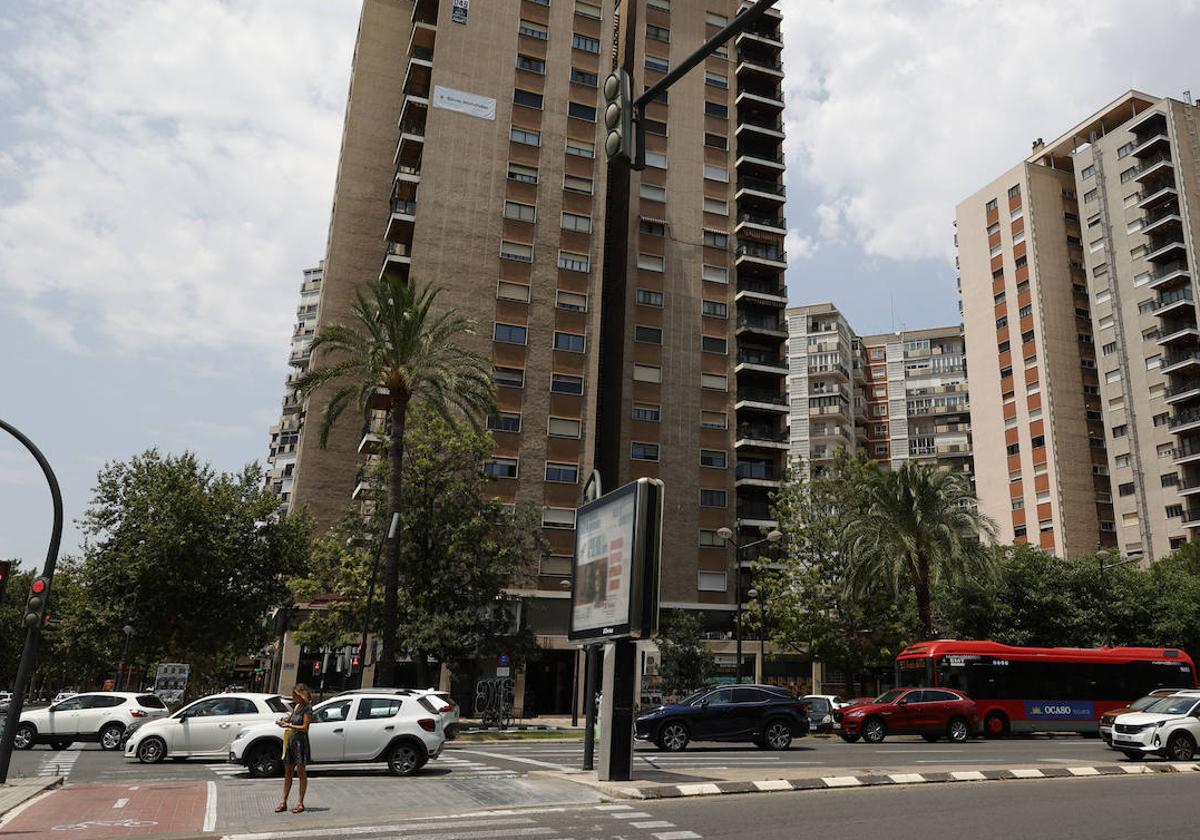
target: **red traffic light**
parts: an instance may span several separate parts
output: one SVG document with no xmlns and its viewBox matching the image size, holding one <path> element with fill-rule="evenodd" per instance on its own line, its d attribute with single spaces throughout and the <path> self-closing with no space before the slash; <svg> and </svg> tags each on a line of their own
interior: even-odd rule
<svg viewBox="0 0 1200 840">
<path fill-rule="evenodd" d="M 38 595 L 43 594 L 47 587 L 47 582 L 45 578 L 41 578 L 39 577 L 32 582 L 31 587 L 31 594 Z"/>
</svg>

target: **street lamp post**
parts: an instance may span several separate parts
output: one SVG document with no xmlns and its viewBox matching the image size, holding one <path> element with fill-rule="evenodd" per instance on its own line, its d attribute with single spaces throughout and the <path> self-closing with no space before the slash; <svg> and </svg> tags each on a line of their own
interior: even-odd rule
<svg viewBox="0 0 1200 840">
<path fill-rule="evenodd" d="M 121 628 L 125 636 L 123 651 L 117 677 L 117 690 L 121 690 L 128 685 L 128 678 L 126 674 L 126 669 L 128 666 L 128 659 L 130 642 L 135 630 L 131 623 L 127 623 Z"/>
<path fill-rule="evenodd" d="M 1096 552 L 1100 576 L 1101 592 L 1101 606 L 1104 622 L 1106 646 L 1111 646 L 1112 642 L 1111 627 L 1108 605 L 1108 596 L 1105 573 L 1108 570 L 1139 562 L 1141 558 L 1128 558 L 1118 561 L 1106 562 L 1108 558 L 1114 556 L 1115 552 L 1105 549 L 1101 549 Z"/>
<path fill-rule="evenodd" d="M 765 612 L 766 602 L 766 594 L 754 588 L 747 590 L 747 597 L 752 601 L 757 600 L 759 608 L 760 616 L 759 638 L 760 644 L 759 659 L 762 676 L 765 678 L 765 653 L 766 631 L 766 616 Z"/>
<path fill-rule="evenodd" d="M 734 540 L 732 529 L 725 527 L 717 530 L 717 535 L 734 547 L 735 555 L 735 592 L 736 602 L 735 619 L 736 641 L 736 683 L 740 684 L 742 680 L 742 624 L 741 620 L 742 606 L 741 579 L 741 553 L 744 549 L 748 549 L 763 543 L 775 543 L 782 539 L 782 533 L 777 530 L 772 530 L 762 539 L 743 545 Z"/>
</svg>

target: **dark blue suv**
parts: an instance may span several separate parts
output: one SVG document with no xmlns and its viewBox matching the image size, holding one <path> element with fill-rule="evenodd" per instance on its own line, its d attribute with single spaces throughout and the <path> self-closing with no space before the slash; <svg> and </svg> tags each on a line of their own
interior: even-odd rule
<svg viewBox="0 0 1200 840">
<path fill-rule="evenodd" d="M 710 688 L 695 693 L 676 703 L 657 707 L 637 717 L 635 739 L 653 742 L 663 751 L 682 751 L 690 741 L 750 741 L 762 749 L 783 750 L 789 747 L 793 739 L 809 734 L 809 723 L 805 703 L 777 687 L 761 685 L 741 685 Z"/>
</svg>

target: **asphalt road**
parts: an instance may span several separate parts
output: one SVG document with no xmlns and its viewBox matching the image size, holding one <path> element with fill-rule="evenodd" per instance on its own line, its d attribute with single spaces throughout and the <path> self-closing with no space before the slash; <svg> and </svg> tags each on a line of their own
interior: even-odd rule
<svg viewBox="0 0 1200 840">
<path fill-rule="evenodd" d="M 1035 764 L 1087 765 L 1121 763 L 1125 758 L 1098 740 L 1072 737 L 1013 739 L 952 744 L 945 741 L 929 744 L 919 738 L 893 737 L 879 745 L 847 744 L 836 738 L 810 737 L 796 740 L 790 750 L 775 753 L 740 744 L 695 743 L 682 753 L 664 753 L 641 743 L 635 747 L 634 776 L 664 780 L 672 769 L 695 771 L 742 768 L 778 772 L 788 768 L 845 768 L 866 772 L 874 768 L 956 768 L 977 769 Z M 60 752 L 43 747 L 13 753 L 12 774 L 22 776 L 64 774 L 69 784 L 97 782 L 117 784 L 168 781 L 244 780 L 248 777 L 243 768 L 218 761 L 168 761 L 146 766 L 115 752 L 102 752 L 95 744 L 78 745 Z M 582 765 L 582 743 L 577 741 L 532 741 L 501 743 L 473 743 L 452 742 L 442 756 L 420 774 L 427 779 L 481 779 L 523 776 L 535 770 L 577 770 Z M 384 765 L 346 764 L 313 767 L 314 779 L 385 776 Z"/>
</svg>

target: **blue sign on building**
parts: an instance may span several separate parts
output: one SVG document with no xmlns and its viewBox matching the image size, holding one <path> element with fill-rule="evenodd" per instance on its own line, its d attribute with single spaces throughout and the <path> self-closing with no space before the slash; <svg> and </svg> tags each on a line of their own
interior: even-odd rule
<svg viewBox="0 0 1200 840">
<path fill-rule="evenodd" d="M 1026 717 L 1031 720 L 1053 720 L 1076 721 L 1095 720 L 1094 707 L 1092 701 L 1038 700 L 1024 702 Z"/>
</svg>

